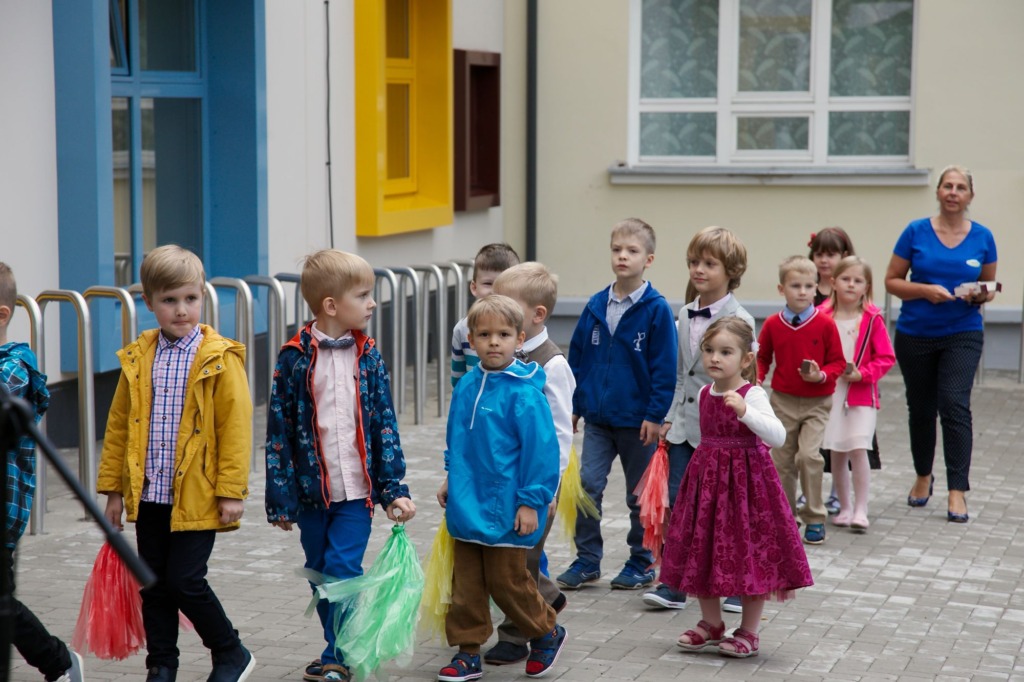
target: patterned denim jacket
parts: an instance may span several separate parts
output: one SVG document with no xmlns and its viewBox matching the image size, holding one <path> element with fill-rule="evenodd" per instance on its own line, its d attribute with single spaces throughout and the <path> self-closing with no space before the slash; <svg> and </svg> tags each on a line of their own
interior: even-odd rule
<svg viewBox="0 0 1024 682">
<path fill-rule="evenodd" d="M 274 373 L 272 394 L 268 411 L 266 451 L 266 509 L 269 522 L 295 521 L 300 508 L 325 509 L 330 503 L 330 486 L 322 454 L 316 420 L 316 407 L 312 389 L 317 350 L 308 324 L 282 348 Z M 385 510 L 398 497 L 410 497 L 408 487 L 401 482 L 405 474 L 405 461 L 401 447 L 391 393 L 389 375 L 373 339 L 357 330 L 353 330 L 356 341 L 359 382 L 357 400 L 361 421 L 356 425 L 365 472 L 372 495 L 366 502 L 369 507 L 378 501 Z"/>
</svg>

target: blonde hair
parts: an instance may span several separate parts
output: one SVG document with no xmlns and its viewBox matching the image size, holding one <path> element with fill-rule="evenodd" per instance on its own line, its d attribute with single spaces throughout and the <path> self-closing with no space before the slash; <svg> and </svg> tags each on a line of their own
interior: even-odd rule
<svg viewBox="0 0 1024 682">
<path fill-rule="evenodd" d="M 547 267 L 538 262 L 532 261 L 513 266 L 501 273 L 494 282 L 494 292 L 508 296 L 515 299 L 520 299 L 529 306 L 543 305 L 547 310 L 548 316 L 552 313 L 557 300 L 557 289 L 558 277 L 549 271 Z"/>
<path fill-rule="evenodd" d="M 15 308 L 17 299 L 17 287 L 15 278 L 12 270 L 6 263 L 0 262 L 0 306 L 7 306 L 13 312 Z"/>
<path fill-rule="evenodd" d="M 726 333 L 732 334 L 739 342 L 741 352 L 745 355 L 753 352 L 754 342 L 754 332 L 750 325 L 739 317 L 729 316 L 720 318 L 709 326 L 701 341 L 701 349 L 708 342 L 717 336 Z M 751 362 L 747 367 L 741 371 L 741 376 L 751 384 L 756 384 L 757 372 L 756 362 Z"/>
<path fill-rule="evenodd" d="M 374 270 L 367 261 L 358 255 L 334 249 L 322 249 L 306 256 L 304 260 L 300 284 L 302 295 L 313 314 L 318 316 L 322 311 L 323 300 L 329 297 L 340 297 L 356 286 L 373 286 L 375 279 Z"/>
<path fill-rule="evenodd" d="M 783 261 L 779 266 L 779 280 L 780 284 L 785 284 L 787 276 L 794 273 L 804 275 L 817 279 L 817 268 L 811 260 L 802 256 L 790 256 Z"/>
<path fill-rule="evenodd" d="M 946 175 L 950 172 L 956 172 L 962 175 L 967 182 L 969 189 L 973 197 L 974 192 L 973 175 L 969 169 L 961 165 L 955 164 L 950 164 L 941 170 L 936 187 L 937 190 L 942 184 Z"/>
<path fill-rule="evenodd" d="M 852 255 L 841 259 L 834 269 L 832 276 L 835 281 L 840 275 L 847 270 L 853 267 L 860 266 L 862 269 L 866 283 L 866 291 L 860 303 L 861 311 L 865 306 L 865 302 L 873 302 L 873 280 L 871 267 L 864 259 L 858 256 Z M 833 286 L 829 299 L 831 307 L 834 311 L 837 307 L 837 292 L 835 287 Z"/>
<path fill-rule="evenodd" d="M 524 318 L 522 309 L 516 301 L 506 296 L 498 294 L 493 294 L 475 302 L 471 307 L 467 316 L 467 324 L 472 335 L 482 318 L 495 317 L 512 327 L 519 333 L 524 330 Z"/>
<path fill-rule="evenodd" d="M 611 239 L 621 236 L 634 236 L 640 238 L 648 255 L 655 253 L 656 241 L 656 237 L 653 227 L 644 221 L 637 218 L 628 218 L 615 224 L 612 229 L 611 234 Z"/>
<path fill-rule="evenodd" d="M 722 262 L 726 274 L 729 279 L 728 288 L 730 292 L 739 287 L 747 266 L 747 251 L 741 240 L 730 230 L 716 226 L 708 226 L 696 233 L 689 243 L 687 250 L 687 259 L 698 259 L 706 253 Z M 688 282 L 685 301 L 690 302 L 697 298 L 697 292 L 692 282 Z"/>
<path fill-rule="evenodd" d="M 144 293 L 147 298 L 152 298 L 154 293 L 174 289 L 191 284 L 198 284 L 202 289 L 206 280 L 203 263 L 195 253 L 177 245 L 171 244 L 155 248 L 144 256 L 140 269 L 140 277 Z"/>
</svg>

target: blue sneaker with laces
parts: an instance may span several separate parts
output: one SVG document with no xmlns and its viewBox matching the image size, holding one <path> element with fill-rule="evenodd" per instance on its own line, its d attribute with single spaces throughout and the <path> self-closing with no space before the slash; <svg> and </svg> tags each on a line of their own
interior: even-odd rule
<svg viewBox="0 0 1024 682">
<path fill-rule="evenodd" d="M 626 563 L 618 576 L 611 580 L 611 587 L 614 589 L 638 589 L 653 584 L 655 577 L 655 572 L 646 565 L 642 565 L 636 560 L 631 558 Z"/>
<path fill-rule="evenodd" d="M 582 559 L 576 559 L 567 570 L 556 578 L 556 582 L 561 588 L 573 590 L 578 589 L 585 584 L 595 582 L 600 578 L 600 567 Z"/>
</svg>

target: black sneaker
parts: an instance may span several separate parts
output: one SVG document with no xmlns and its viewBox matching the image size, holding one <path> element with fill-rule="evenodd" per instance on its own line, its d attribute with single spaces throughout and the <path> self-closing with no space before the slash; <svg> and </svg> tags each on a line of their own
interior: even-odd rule
<svg viewBox="0 0 1024 682">
<path fill-rule="evenodd" d="M 83 659 L 79 654 L 69 649 L 68 652 L 71 659 L 71 666 L 61 677 L 57 678 L 57 682 L 83 682 L 84 678 L 83 667 Z"/>
<path fill-rule="evenodd" d="M 248 678 L 255 668 L 255 658 L 243 645 L 239 644 L 238 648 L 230 652 L 215 655 L 213 669 L 206 682 L 242 682 Z"/>
<path fill-rule="evenodd" d="M 721 608 L 723 611 L 735 613 L 742 613 L 742 604 L 740 596 L 730 596 L 725 599 Z"/>
<path fill-rule="evenodd" d="M 529 654 L 529 650 L 526 645 L 522 645 L 507 641 L 500 641 L 484 654 L 484 661 L 490 665 L 507 665 L 517 663 L 526 659 Z"/>
<path fill-rule="evenodd" d="M 176 669 L 165 666 L 155 665 L 149 668 L 147 673 L 146 682 L 176 682 Z"/>
<path fill-rule="evenodd" d="M 664 584 L 659 584 L 655 590 L 645 593 L 641 600 L 646 604 L 653 607 L 667 609 L 683 609 L 686 605 L 686 594 L 677 592 Z"/>
</svg>

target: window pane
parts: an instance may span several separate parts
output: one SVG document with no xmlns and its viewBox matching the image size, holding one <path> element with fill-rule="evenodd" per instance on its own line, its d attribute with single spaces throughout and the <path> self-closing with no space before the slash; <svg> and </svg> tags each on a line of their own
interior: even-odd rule
<svg viewBox="0 0 1024 682">
<path fill-rule="evenodd" d="M 194 8 L 194 0 L 139 0 L 139 43 L 141 66 L 142 70 L 163 71 L 195 71 L 195 30 L 196 20 Z"/>
<path fill-rule="evenodd" d="M 892 0 L 834 0 L 832 27 L 830 93 L 834 96 L 910 96 L 913 11 L 913 0 L 896 1 Z"/>
<path fill-rule="evenodd" d="M 666 113 L 641 113 L 640 152 L 641 156 L 716 156 L 716 113 Z"/>
<path fill-rule="evenodd" d="M 717 96 L 718 28 L 719 21 L 718 0 L 644 0 L 642 14 L 641 67 L 641 98 L 686 98 L 713 97 Z"/>
<path fill-rule="evenodd" d="M 146 252 L 159 245 L 175 243 L 193 251 L 202 257 L 202 189 L 201 100 L 195 99 L 146 98 L 141 101 L 142 110 L 143 236 L 143 247 Z"/>
<path fill-rule="evenodd" d="M 394 59 L 406 59 L 410 58 L 409 31 L 409 0 L 387 0 L 386 9 L 386 57 Z"/>
<path fill-rule="evenodd" d="M 906 156 L 909 152 L 909 134 L 910 114 L 906 111 L 892 111 L 888 112 L 832 112 L 829 117 L 829 154 L 833 156 Z"/>
<path fill-rule="evenodd" d="M 738 117 L 737 122 L 737 149 L 742 150 L 808 150 L 809 119 L 805 117 Z"/>
<path fill-rule="evenodd" d="M 110 44 L 110 67 L 114 70 L 122 70 L 128 67 L 126 54 L 127 44 L 127 15 L 126 6 L 127 0 L 109 0 Z"/>
<path fill-rule="evenodd" d="M 411 175 L 410 160 L 410 85 L 405 83 L 389 83 L 387 87 L 387 179 L 406 178 Z"/>
<path fill-rule="evenodd" d="M 809 91 L 811 0 L 742 0 L 740 9 L 738 91 L 775 92 Z"/>
<path fill-rule="evenodd" d="M 115 286 L 128 286 L 133 282 L 132 252 L 131 171 L 131 118 L 128 98 L 112 98 L 113 195 Z"/>
</svg>

